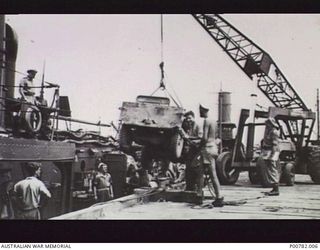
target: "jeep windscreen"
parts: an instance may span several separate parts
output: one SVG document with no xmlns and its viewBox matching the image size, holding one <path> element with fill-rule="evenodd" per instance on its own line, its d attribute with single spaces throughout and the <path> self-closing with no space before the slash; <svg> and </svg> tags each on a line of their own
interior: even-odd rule
<svg viewBox="0 0 320 250">
<path fill-rule="evenodd" d="M 139 95 L 136 99 L 137 102 L 142 103 L 149 103 L 163 105 L 169 106 L 170 102 L 170 99 L 165 97 L 151 96 L 147 96 Z"/>
</svg>

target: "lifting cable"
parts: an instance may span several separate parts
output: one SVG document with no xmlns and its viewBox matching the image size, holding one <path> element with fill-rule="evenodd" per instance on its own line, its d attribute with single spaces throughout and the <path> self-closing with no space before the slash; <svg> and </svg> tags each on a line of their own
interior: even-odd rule
<svg viewBox="0 0 320 250">
<path fill-rule="evenodd" d="M 172 86 L 171 87 L 171 88 L 173 92 L 173 93 L 175 96 L 177 100 L 181 107 L 183 107 L 181 100 L 180 101 L 179 97 Z M 166 73 L 165 74 L 167 80 L 168 78 L 168 77 Z"/>
<path fill-rule="evenodd" d="M 160 17 L 160 21 L 161 25 L 160 30 L 160 34 L 161 52 L 161 62 L 159 66 L 161 71 L 161 76 L 160 83 L 159 87 L 150 95 L 152 96 L 160 89 L 163 91 L 165 91 L 165 94 L 169 96 L 173 101 L 177 107 L 182 107 L 182 106 L 180 101 L 178 97 L 177 100 L 180 102 L 178 103 L 175 99 L 169 92 L 166 88 L 166 86 L 164 80 L 165 76 L 164 67 L 164 51 L 163 47 L 164 43 L 163 28 L 163 16 L 161 13 Z M 176 93 L 174 91 L 174 93 L 176 96 L 177 97 Z"/>
<path fill-rule="evenodd" d="M 160 15 L 161 19 L 161 62 L 160 66 L 162 63 L 162 68 L 163 70 L 163 66 L 164 62 L 163 64 L 164 59 L 163 54 L 164 49 L 163 48 L 163 16 L 162 14 Z"/>
</svg>

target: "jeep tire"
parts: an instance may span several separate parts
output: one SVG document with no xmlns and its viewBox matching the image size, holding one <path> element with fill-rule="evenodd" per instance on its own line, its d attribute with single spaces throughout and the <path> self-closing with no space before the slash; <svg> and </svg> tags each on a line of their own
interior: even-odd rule
<svg viewBox="0 0 320 250">
<path fill-rule="evenodd" d="M 181 157 L 183 149 L 184 141 L 181 135 L 177 132 L 175 132 L 173 136 L 171 138 L 169 147 L 169 151 L 170 157 L 172 162 L 177 162 L 177 160 Z"/>
</svg>

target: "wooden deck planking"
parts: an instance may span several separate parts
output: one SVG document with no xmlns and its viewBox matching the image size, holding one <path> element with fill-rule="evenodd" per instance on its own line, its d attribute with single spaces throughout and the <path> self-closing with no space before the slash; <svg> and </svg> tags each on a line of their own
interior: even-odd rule
<svg viewBox="0 0 320 250">
<path fill-rule="evenodd" d="M 231 201 L 246 201 L 246 203 L 237 205 L 227 205 L 221 208 L 213 208 L 205 205 L 210 205 L 213 198 L 205 199 L 204 206 L 196 206 L 188 203 L 166 202 L 154 202 L 144 203 L 140 202 L 127 206 L 119 205 L 117 209 L 109 204 L 101 206 L 103 212 L 97 212 L 97 216 L 90 219 L 102 219 L 107 220 L 111 219 L 154 220 L 152 219 L 165 220 L 212 219 L 254 219 L 258 220 L 265 219 L 320 219 L 320 186 L 312 184 L 308 176 L 297 176 L 299 183 L 292 187 L 284 186 L 280 186 L 280 196 L 266 196 L 262 193 L 270 190 L 270 188 L 263 188 L 249 184 L 249 183 L 244 175 L 237 185 L 229 186 L 222 186 L 222 191 L 226 202 Z M 209 190 L 203 190 L 206 197 L 211 197 Z M 80 218 L 85 219 L 85 217 Z"/>
</svg>

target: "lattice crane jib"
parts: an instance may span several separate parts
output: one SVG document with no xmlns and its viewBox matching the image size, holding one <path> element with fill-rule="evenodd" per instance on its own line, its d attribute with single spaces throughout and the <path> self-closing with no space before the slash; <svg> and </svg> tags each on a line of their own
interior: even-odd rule
<svg viewBox="0 0 320 250">
<path fill-rule="evenodd" d="M 208 33 L 241 69 L 251 80 L 255 75 L 256 77 L 258 87 L 276 107 L 300 110 L 309 110 L 303 101 L 299 96 L 278 67 L 269 54 L 262 49 L 223 18 L 219 15 L 215 14 L 194 14 L 193 16 Z"/>
</svg>

